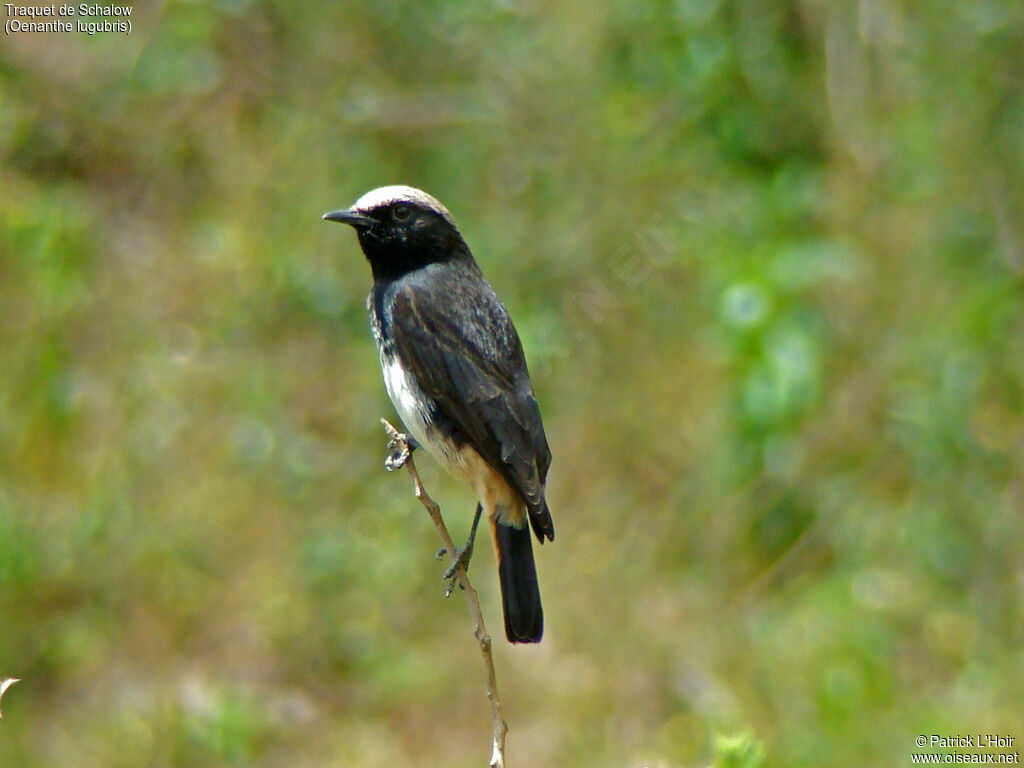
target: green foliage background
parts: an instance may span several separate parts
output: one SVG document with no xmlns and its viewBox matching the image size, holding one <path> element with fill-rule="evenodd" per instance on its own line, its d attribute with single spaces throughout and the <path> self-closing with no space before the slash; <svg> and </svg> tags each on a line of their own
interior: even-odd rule
<svg viewBox="0 0 1024 768">
<path fill-rule="evenodd" d="M 374 186 L 402 181 L 432 191 L 449 206 L 522 333 L 555 458 L 549 488 L 558 537 L 538 552 L 548 631 L 540 647 L 495 646 L 513 766 L 906 765 L 918 733 L 1003 733 L 1024 742 L 1024 519 L 1024 6 L 1017 2 L 678 0 L 341 3 L 171 0 L 133 5 L 132 34 L 11 34 L 0 46 L 0 675 L 23 678 L 3 699 L 0 766 L 479 766 L 489 756 L 487 711 L 477 653 L 462 598 L 443 600 L 435 536 L 403 477 L 384 474 L 380 416 L 391 416 L 363 311 L 370 276 L 351 232 L 318 219 Z M 474 500 L 424 460 L 425 479 L 461 538 Z M 482 546 L 472 569 L 492 632 L 501 631 L 491 554 Z"/>
</svg>

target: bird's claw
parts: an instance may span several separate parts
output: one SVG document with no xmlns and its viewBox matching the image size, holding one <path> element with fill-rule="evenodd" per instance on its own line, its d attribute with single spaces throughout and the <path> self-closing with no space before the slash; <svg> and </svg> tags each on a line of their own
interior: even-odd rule
<svg viewBox="0 0 1024 768">
<path fill-rule="evenodd" d="M 482 512 L 482 506 L 478 503 L 471 527 L 470 533 L 465 546 L 461 549 L 456 548 L 452 562 L 441 578 L 449 580 L 449 585 L 444 596 L 449 597 L 455 589 L 455 585 L 459 584 L 460 588 L 464 588 L 458 578 L 458 572 L 461 566 L 463 572 L 468 572 L 469 565 L 472 557 L 477 529 Z M 438 558 L 442 557 L 445 552 L 445 547 L 438 552 Z"/>
<path fill-rule="evenodd" d="M 442 579 L 447 580 L 449 583 L 445 593 L 445 598 L 449 597 L 454 592 L 456 585 L 463 588 L 458 578 L 458 572 L 460 568 L 464 571 L 468 571 L 473 549 L 471 541 L 464 549 L 456 549 L 456 553 L 454 558 L 449 566 L 442 575 Z M 443 547 L 438 553 L 439 559 L 447 551 Z"/>
<path fill-rule="evenodd" d="M 391 437 L 387 445 L 388 454 L 385 460 L 385 467 L 388 472 L 401 468 L 405 465 L 412 453 L 419 445 L 412 436 L 404 433 L 395 432 Z"/>
<path fill-rule="evenodd" d="M 468 572 L 468 569 L 472 555 L 472 545 L 465 548 L 456 550 L 456 554 L 450 565 L 442 575 L 442 579 L 454 579 L 456 575 L 457 571 L 460 566 Z"/>
</svg>

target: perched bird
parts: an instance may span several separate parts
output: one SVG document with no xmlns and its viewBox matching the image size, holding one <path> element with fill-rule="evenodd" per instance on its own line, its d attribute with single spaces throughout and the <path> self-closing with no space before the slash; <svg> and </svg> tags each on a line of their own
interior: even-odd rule
<svg viewBox="0 0 1024 768">
<path fill-rule="evenodd" d="M 540 543 L 555 538 L 552 520 L 545 498 L 545 485 L 551 457 L 520 341 L 507 310 L 481 272 L 449 211 L 435 197 L 409 186 L 385 186 L 366 193 L 350 208 L 326 213 L 324 219 L 354 226 L 374 279 L 367 303 L 372 332 L 378 349 L 387 391 L 408 432 L 455 476 L 471 484 L 479 500 L 469 541 L 459 557 L 467 565 L 481 511 L 487 512 L 497 554 L 506 636 L 513 643 L 540 642 L 543 631 L 543 616 L 530 533 L 531 526 Z"/>
</svg>

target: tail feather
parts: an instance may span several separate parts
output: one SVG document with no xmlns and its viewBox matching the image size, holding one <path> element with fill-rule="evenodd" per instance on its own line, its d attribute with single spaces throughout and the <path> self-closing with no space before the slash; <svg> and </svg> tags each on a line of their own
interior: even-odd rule
<svg viewBox="0 0 1024 768">
<path fill-rule="evenodd" d="M 491 521 L 497 554 L 506 634 L 508 641 L 512 643 L 535 643 L 541 640 L 543 632 L 543 614 L 529 527 L 518 528 Z"/>
<path fill-rule="evenodd" d="M 543 544 L 546 538 L 552 541 L 554 540 L 554 530 L 552 518 L 546 501 L 542 501 L 543 505 L 538 512 L 535 508 L 530 508 L 529 515 L 530 523 L 540 543 Z"/>
</svg>

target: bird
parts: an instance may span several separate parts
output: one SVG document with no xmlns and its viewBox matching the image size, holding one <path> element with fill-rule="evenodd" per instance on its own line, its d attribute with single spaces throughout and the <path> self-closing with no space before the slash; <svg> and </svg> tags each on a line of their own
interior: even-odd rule
<svg viewBox="0 0 1024 768">
<path fill-rule="evenodd" d="M 469 540 L 456 559 L 467 567 L 481 513 L 487 513 L 496 554 L 506 636 L 510 643 L 538 643 L 543 637 L 544 621 L 530 529 L 541 543 L 554 540 L 554 526 L 545 494 L 551 455 L 520 339 L 506 308 L 481 271 L 449 210 L 434 196 L 407 185 L 389 185 L 366 192 L 349 208 L 324 213 L 323 219 L 353 226 L 374 280 L 367 299 L 367 309 L 387 392 L 408 432 L 455 477 L 471 485 L 478 499 Z"/>
</svg>

